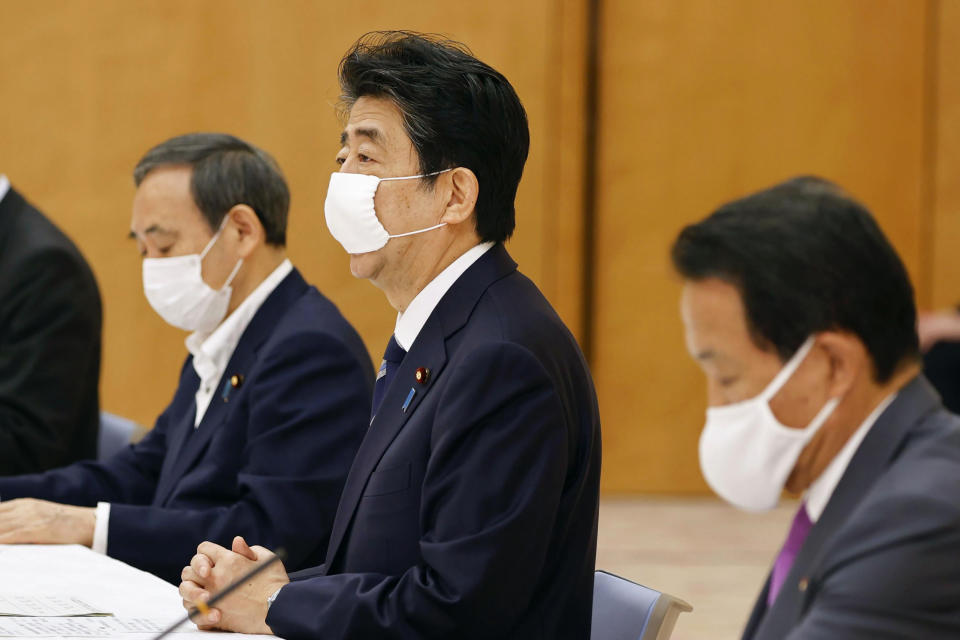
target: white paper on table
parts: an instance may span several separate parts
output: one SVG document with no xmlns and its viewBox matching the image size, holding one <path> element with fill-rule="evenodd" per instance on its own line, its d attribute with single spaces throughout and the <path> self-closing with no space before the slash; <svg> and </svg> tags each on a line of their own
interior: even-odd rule
<svg viewBox="0 0 960 640">
<path fill-rule="evenodd" d="M 132 633 L 157 633 L 161 631 L 161 627 L 152 621 L 140 618 L 88 617 L 0 617 L 0 637 L 112 637 Z"/>
<path fill-rule="evenodd" d="M 32 617 L 41 616 L 51 617 L 72 616 L 109 616 L 113 614 L 103 609 L 99 609 L 76 597 L 65 595 L 21 595 L 0 593 L 0 616 L 28 616 Z"/>
<path fill-rule="evenodd" d="M 59 620 L 85 625 L 85 621 L 104 622 L 96 631 L 83 629 L 84 636 L 77 630 L 67 633 L 59 629 L 54 635 L 69 637 L 104 638 L 120 637 L 124 640 L 150 640 L 163 628 L 183 617 L 185 613 L 177 587 L 155 576 L 78 545 L 0 545 L 0 593 L 45 596 L 49 594 L 65 594 L 76 595 L 93 604 L 106 607 L 116 617 L 96 618 L 63 618 Z M 215 634 L 198 630 L 192 623 L 186 623 L 176 631 L 176 640 L 211 640 Z M 135 618 L 150 621 L 152 631 L 117 631 L 109 620 L 127 624 Z M 52 620 L 48 618 L 0 618 L 0 624 L 6 630 L 12 621 Z M 244 635 L 235 637 L 241 640 L 279 640 L 273 636 Z M 41 637 L 34 631 L 18 629 L 17 634 L 23 637 Z M 9 631 L 0 631 L 0 640 L 10 638 Z"/>
</svg>

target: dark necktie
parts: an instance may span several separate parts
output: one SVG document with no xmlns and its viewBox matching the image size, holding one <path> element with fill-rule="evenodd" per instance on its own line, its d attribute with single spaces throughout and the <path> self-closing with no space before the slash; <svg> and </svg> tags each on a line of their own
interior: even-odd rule
<svg viewBox="0 0 960 640">
<path fill-rule="evenodd" d="M 373 398 L 371 414 L 371 421 L 376 414 L 392 379 L 403 360 L 406 352 L 397 342 L 394 336 L 392 336 L 385 350 L 382 362 L 378 371 L 373 394 Z"/>
<path fill-rule="evenodd" d="M 807 512 L 804 501 L 796 514 L 786 540 L 774 564 L 771 575 L 767 601 L 768 606 L 772 605 L 776 599 L 809 532 L 812 527 L 812 523 Z"/>
</svg>

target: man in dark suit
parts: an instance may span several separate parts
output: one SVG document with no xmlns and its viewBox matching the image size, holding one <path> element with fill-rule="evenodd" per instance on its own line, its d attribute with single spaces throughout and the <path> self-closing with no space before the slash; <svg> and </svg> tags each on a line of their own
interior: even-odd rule
<svg viewBox="0 0 960 640">
<path fill-rule="evenodd" d="M 867 210 L 837 187 L 819 178 L 797 178 L 725 205 L 704 220 L 683 230 L 673 248 L 674 265 L 685 280 L 682 307 L 689 349 L 706 374 L 709 410 L 700 443 L 701 468 L 712 489 L 735 506 L 754 511 L 774 507 L 784 489 L 804 497 L 744 632 L 745 640 L 960 638 L 960 419 L 946 411 L 921 372 L 913 291 L 903 264 Z"/>
<path fill-rule="evenodd" d="M 0 175 L 0 476 L 36 472 L 95 457 L 99 420 L 98 388 L 101 351 L 101 303 L 96 281 L 83 256 L 66 236 L 10 186 L 7 176 Z"/>
<path fill-rule="evenodd" d="M 514 229 L 514 199 L 529 146 L 525 111 L 507 79 L 454 44 L 406 33 L 385 33 L 364 38 L 342 59 L 340 80 L 350 112 L 337 159 L 342 169 L 332 176 L 325 209 L 329 229 L 350 255 L 351 272 L 378 285 L 399 314 L 374 391 L 374 417 L 346 482 L 323 566 L 288 577 L 282 567 L 273 567 L 198 623 L 235 630 L 269 632 L 288 638 L 584 638 L 589 636 L 596 541 L 600 453 L 599 415 L 591 378 L 576 342 L 536 287 L 519 272 L 502 244 Z M 270 552 L 237 539 L 231 550 L 206 542 L 185 570 L 181 593 L 188 605 L 222 588 Z"/>
<path fill-rule="evenodd" d="M 289 195 L 280 170 L 266 153 L 234 137 L 220 134 L 191 134 L 169 140 L 149 151 L 137 166 L 131 233 L 143 255 L 144 290 L 153 308 L 171 324 L 194 332 L 186 339 L 189 351 L 174 398 L 145 439 L 102 463 L 81 463 L 42 474 L 0 480 L 0 542 L 81 543 L 174 582 L 199 542 L 210 539 L 228 542 L 236 532 L 264 544 L 285 546 L 293 566 L 310 566 L 322 558 L 343 483 L 368 423 L 373 368 L 359 336 L 325 297 L 307 284 L 285 256 L 285 234 Z"/>
</svg>

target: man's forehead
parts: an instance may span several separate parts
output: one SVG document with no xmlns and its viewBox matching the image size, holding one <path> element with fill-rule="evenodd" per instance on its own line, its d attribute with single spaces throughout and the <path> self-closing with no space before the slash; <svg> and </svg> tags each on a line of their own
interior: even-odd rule
<svg viewBox="0 0 960 640">
<path fill-rule="evenodd" d="M 745 314 L 739 292 L 735 287 L 721 280 L 711 279 L 698 281 L 689 281 L 685 283 L 682 297 L 681 310 L 686 332 L 687 347 L 692 356 L 699 360 L 718 359 L 732 351 L 752 346 Z"/>
<path fill-rule="evenodd" d="M 403 124 L 400 112 L 392 102 L 386 99 L 362 97 L 355 102 L 350 111 L 347 123 L 342 134 L 348 137 L 364 136 L 370 138 L 379 138 L 381 142 L 390 142 L 395 135 L 395 131 L 402 130 Z"/>
<path fill-rule="evenodd" d="M 162 167 L 148 173 L 138 188 L 133 201 L 131 221 L 131 234 L 144 237 L 148 235 L 166 235 L 175 234 L 203 222 L 202 214 L 194 202 L 190 187 L 190 169 L 179 167 Z"/>
</svg>

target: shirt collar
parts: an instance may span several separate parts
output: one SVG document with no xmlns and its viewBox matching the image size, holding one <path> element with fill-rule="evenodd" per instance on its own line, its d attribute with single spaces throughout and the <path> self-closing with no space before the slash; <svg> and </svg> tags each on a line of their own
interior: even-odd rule
<svg viewBox="0 0 960 640">
<path fill-rule="evenodd" d="M 6 175 L 0 173 L 0 201 L 2 201 L 6 195 L 10 188 L 10 183 Z"/>
<path fill-rule="evenodd" d="M 398 314 L 394 334 L 396 341 L 404 350 L 409 351 L 426 322 L 445 294 L 464 272 L 492 247 L 496 244 L 492 242 L 485 242 L 477 245 L 468 250 L 447 267 L 419 292 L 404 312 Z"/>
<path fill-rule="evenodd" d="M 808 490 L 805 498 L 807 512 L 811 521 L 815 523 L 819 519 L 846 470 L 856 451 L 875 422 L 896 397 L 897 393 L 893 393 L 884 398 L 851 436 L 843 447 L 820 475 L 812 484 Z"/>
<path fill-rule="evenodd" d="M 201 380 L 219 379 L 225 369 L 245 330 L 266 299 L 293 269 L 292 263 L 286 258 L 271 274 L 267 276 L 227 318 L 216 329 L 208 333 L 194 332 L 185 339 L 186 347 L 193 357 L 193 367 Z"/>
</svg>

